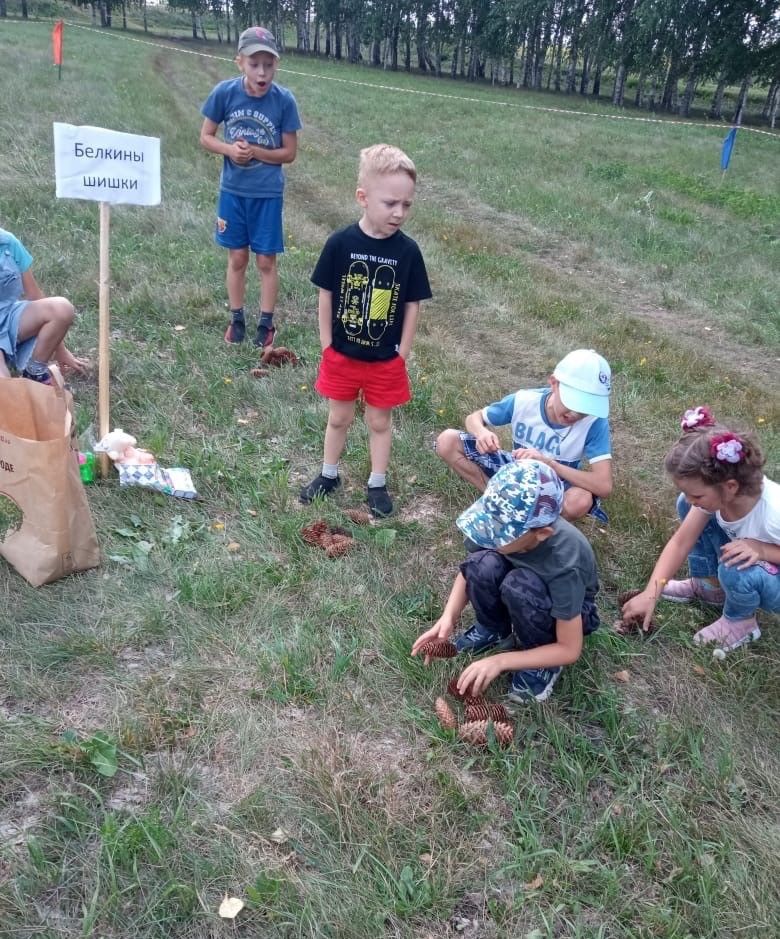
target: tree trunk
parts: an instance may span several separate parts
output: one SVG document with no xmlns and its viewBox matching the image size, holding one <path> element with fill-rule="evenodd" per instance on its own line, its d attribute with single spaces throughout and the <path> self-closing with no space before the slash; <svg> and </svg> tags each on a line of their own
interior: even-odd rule
<svg viewBox="0 0 780 939">
<path fill-rule="evenodd" d="M 373 38 L 371 50 L 371 64 L 377 67 L 381 66 L 382 62 L 381 55 L 381 41 L 377 38 Z"/>
<path fill-rule="evenodd" d="M 97 26 L 97 12 L 95 0 L 92 0 L 91 4 L 91 24 L 93 28 Z"/>
<path fill-rule="evenodd" d="M 780 83 L 775 83 L 775 91 L 771 105 L 769 109 L 768 119 L 771 129 L 775 128 L 778 111 L 780 107 Z"/>
<path fill-rule="evenodd" d="M 780 99 L 780 81 L 774 80 L 770 84 L 765 102 L 762 111 L 762 118 L 768 122 L 772 122 L 773 116 L 773 112 L 776 112 L 778 102 Z M 773 122 L 770 126 L 774 127 Z"/>
<path fill-rule="evenodd" d="M 396 23 L 393 28 L 390 43 L 390 67 L 393 72 L 398 71 L 399 52 L 398 51 L 399 37 L 400 29 L 398 24 Z"/>
<path fill-rule="evenodd" d="M 567 71 L 565 94 L 574 94 L 576 87 L 578 48 L 579 35 L 578 31 L 572 34 L 572 43 L 569 52 L 569 65 Z"/>
<path fill-rule="evenodd" d="M 7 18 L 7 7 L 6 0 L 0 0 L 0 18 Z"/>
<path fill-rule="evenodd" d="M 726 75 L 722 73 L 718 81 L 708 115 L 712 119 L 722 120 L 722 111 L 724 94 L 727 82 Z"/>
<path fill-rule="evenodd" d="M 122 26 L 123 30 L 127 31 L 127 19 L 126 4 L 126 0 L 122 0 L 121 4 L 122 10 Z"/>
<path fill-rule="evenodd" d="M 309 36 L 307 26 L 306 18 L 308 7 L 302 0 L 298 0 L 295 10 L 296 18 L 296 48 L 298 52 L 309 52 Z"/>
<path fill-rule="evenodd" d="M 555 39 L 554 68 L 548 78 L 547 88 L 549 89 L 551 84 L 550 79 L 552 76 L 553 80 L 552 84 L 554 92 L 559 93 L 561 89 L 562 56 L 563 52 L 563 28 L 559 20 Z"/>
<path fill-rule="evenodd" d="M 28 19 L 28 7 L 27 0 L 22 0 L 21 5 L 22 18 L 26 20 Z"/>
<path fill-rule="evenodd" d="M 197 23 L 197 16 L 194 8 L 191 12 L 191 25 L 192 37 L 194 40 L 198 40 Z"/>
<path fill-rule="evenodd" d="M 689 71 L 684 91 L 679 106 L 679 114 L 685 117 L 689 116 L 696 89 L 696 72 L 695 65 L 692 65 Z"/>
<path fill-rule="evenodd" d="M 592 92 L 592 97 L 598 99 L 600 94 L 600 89 L 602 70 L 602 66 L 600 62 L 597 66 L 594 74 Z"/>
<path fill-rule="evenodd" d="M 535 68 L 535 79 L 534 86 L 536 90 L 541 90 L 544 78 L 544 68 L 548 50 L 550 45 L 551 37 L 552 21 L 551 16 L 548 16 L 544 31 L 542 34 L 541 45 L 536 59 Z M 549 69 L 547 86 L 549 89 L 550 81 Z"/>
<path fill-rule="evenodd" d="M 743 117 L 746 111 L 747 103 L 747 97 L 752 84 L 752 74 L 748 74 L 743 80 L 740 89 L 733 118 L 732 123 L 737 126 L 741 125 Z"/>
<path fill-rule="evenodd" d="M 626 66 L 622 60 L 618 66 L 616 72 L 612 98 L 612 104 L 619 107 L 623 107 L 624 101 L 625 86 L 627 74 Z"/>
<path fill-rule="evenodd" d="M 679 68 L 679 61 L 677 53 L 673 52 L 669 66 L 662 96 L 661 105 L 662 109 L 668 111 L 674 111 L 677 107 L 678 90 Z"/>
<path fill-rule="evenodd" d="M 589 68 L 589 50 L 586 49 L 583 58 L 582 72 L 580 82 L 580 87 L 579 91 L 580 95 L 586 95 L 590 79 Z"/>
<path fill-rule="evenodd" d="M 634 103 L 635 107 L 639 108 L 643 107 L 644 101 L 645 69 L 641 69 L 639 74 L 634 99 Z"/>
<path fill-rule="evenodd" d="M 533 75 L 535 38 L 533 30 L 530 26 L 526 34 L 525 51 L 523 67 L 523 74 L 522 85 L 526 88 L 531 87 Z"/>
<path fill-rule="evenodd" d="M 147 5 L 146 0 L 141 0 L 142 11 L 143 25 L 144 32 L 147 33 L 148 31 Z M 229 36 L 228 39 L 229 42 Z"/>
</svg>

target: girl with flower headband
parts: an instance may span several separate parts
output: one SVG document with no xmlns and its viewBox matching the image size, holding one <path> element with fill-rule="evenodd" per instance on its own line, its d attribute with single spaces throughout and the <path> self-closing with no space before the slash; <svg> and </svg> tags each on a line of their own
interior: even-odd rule
<svg viewBox="0 0 780 939">
<path fill-rule="evenodd" d="M 720 618 L 694 635 L 695 643 L 714 643 L 726 653 L 761 637 L 756 615 L 758 609 L 780 613 L 780 485 L 762 474 L 765 458 L 753 435 L 736 433 L 715 421 L 707 407 L 699 407 L 686 411 L 681 422 L 683 435 L 666 456 L 665 468 L 681 491 L 676 507 L 682 522 L 662 551 L 645 589 L 622 607 L 624 621 L 641 621 L 646 631 L 659 597 L 679 602 L 698 600 L 724 608 Z M 690 575 L 686 580 L 671 580 L 687 556 Z"/>
</svg>

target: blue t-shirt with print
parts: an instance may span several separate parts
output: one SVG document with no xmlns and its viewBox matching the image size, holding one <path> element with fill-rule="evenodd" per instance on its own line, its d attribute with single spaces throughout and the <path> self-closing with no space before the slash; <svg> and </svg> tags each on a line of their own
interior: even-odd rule
<svg viewBox="0 0 780 939">
<path fill-rule="evenodd" d="M 578 468 L 584 456 L 591 464 L 611 458 L 611 446 L 609 425 L 607 419 L 588 416 L 571 425 L 557 425 L 550 422 L 546 415 L 545 404 L 551 392 L 549 388 L 520 390 L 483 409 L 482 415 L 485 422 L 493 426 L 512 425 L 513 449 L 524 448 L 534 448 L 563 464 Z"/>
<path fill-rule="evenodd" d="M 12 234 L 0 228 L 0 304 L 18 301 L 22 295 L 23 291 L 21 276 L 31 267 L 33 258 L 18 239 Z"/>
<path fill-rule="evenodd" d="M 221 82 L 212 91 L 201 109 L 202 115 L 217 124 L 222 124 L 224 140 L 229 144 L 243 138 L 250 144 L 271 149 L 278 149 L 282 143 L 282 134 L 296 132 L 302 127 L 295 98 L 288 89 L 273 83 L 265 94 L 259 97 L 246 94 L 242 76 Z M 255 198 L 272 198 L 282 196 L 284 188 L 283 166 L 255 160 L 243 165 L 237 164 L 225 155 L 220 183 L 221 190 L 234 195 Z"/>
</svg>

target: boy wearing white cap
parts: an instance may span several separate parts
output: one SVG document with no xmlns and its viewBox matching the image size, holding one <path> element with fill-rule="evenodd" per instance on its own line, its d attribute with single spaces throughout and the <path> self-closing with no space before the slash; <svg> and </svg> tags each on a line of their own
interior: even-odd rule
<svg viewBox="0 0 780 939">
<path fill-rule="evenodd" d="M 612 470 L 610 432 L 608 422 L 611 370 L 605 359 L 593 350 L 580 349 L 570 353 L 556 365 L 547 388 L 520 390 L 468 415 L 464 432 L 449 428 L 440 434 L 435 445 L 438 455 L 462 478 L 483 490 L 491 477 L 503 466 L 516 460 L 534 459 L 548 464 L 563 481 L 566 490 L 561 516 L 570 522 L 590 513 L 604 523 L 608 520 L 599 503 L 612 492 Z M 511 425 L 513 444 L 512 452 L 502 450 L 500 440 L 492 428 Z M 587 470 L 580 468 L 584 457 L 590 466 Z"/>
</svg>

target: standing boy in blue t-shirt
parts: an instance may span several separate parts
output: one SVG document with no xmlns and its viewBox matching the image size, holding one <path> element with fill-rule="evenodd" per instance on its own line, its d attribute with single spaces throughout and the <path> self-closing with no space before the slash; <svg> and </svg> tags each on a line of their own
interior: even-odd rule
<svg viewBox="0 0 780 939">
<path fill-rule="evenodd" d="M 551 467 L 563 481 L 566 490 L 561 516 L 571 522 L 589 513 L 605 523 L 608 519 L 600 506 L 600 500 L 610 495 L 612 488 L 612 469 L 610 435 L 608 422 L 611 370 L 605 359 L 595 351 L 580 349 L 570 353 L 557 364 L 546 388 L 521 390 L 470 414 L 465 421 L 466 433 L 450 428 L 440 434 L 435 444 L 438 455 L 463 479 L 484 490 L 488 480 L 503 466 L 516 460 L 531 459 L 542 461 Z M 511 424 L 513 443 L 512 452 L 502 450 L 499 438 L 491 428 Z M 583 457 L 590 463 L 587 471 L 580 467 Z"/>
<path fill-rule="evenodd" d="M 279 60 L 279 52 L 274 36 L 264 27 L 250 27 L 239 36 L 236 62 L 243 76 L 218 83 L 201 109 L 204 119 L 199 137 L 203 148 L 224 156 L 217 210 L 215 242 L 228 250 L 226 282 L 231 318 L 224 340 L 233 343 L 243 342 L 246 330 L 244 307 L 249 249 L 254 253 L 261 283 L 259 320 L 254 341 L 260 347 L 272 346 L 275 333 L 273 319 L 279 286 L 277 256 L 284 251 L 282 220 L 284 179 L 282 166 L 293 162 L 297 152 L 297 131 L 302 127 L 293 93 L 273 81 Z M 216 136 L 220 123 L 223 127 L 223 140 Z"/>
</svg>

